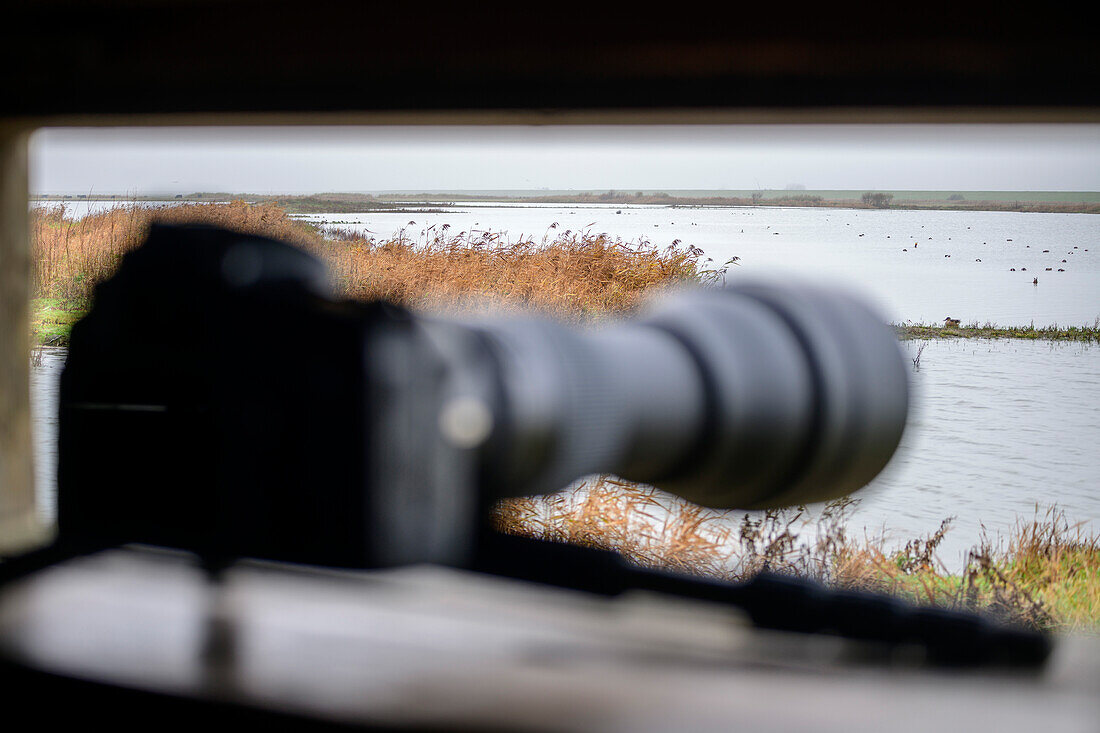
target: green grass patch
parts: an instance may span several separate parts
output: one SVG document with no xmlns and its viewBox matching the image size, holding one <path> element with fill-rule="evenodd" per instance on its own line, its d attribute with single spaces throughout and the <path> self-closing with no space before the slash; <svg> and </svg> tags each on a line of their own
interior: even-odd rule
<svg viewBox="0 0 1100 733">
<path fill-rule="evenodd" d="M 79 303 L 58 298 L 34 298 L 32 302 L 31 331 L 33 344 L 38 345 L 67 346 L 70 332 L 74 323 L 84 316 L 86 309 Z"/>
<path fill-rule="evenodd" d="M 900 340 L 955 339 L 1015 339 L 1083 342 L 1091 343 L 1100 341 L 1100 319 L 1091 326 L 1074 326 L 1064 327 L 1056 325 L 1037 327 L 1033 324 L 1025 326 L 1004 326 L 988 323 L 981 325 L 974 323 L 968 325 L 950 326 L 931 324 L 894 324 L 895 330 Z"/>
</svg>

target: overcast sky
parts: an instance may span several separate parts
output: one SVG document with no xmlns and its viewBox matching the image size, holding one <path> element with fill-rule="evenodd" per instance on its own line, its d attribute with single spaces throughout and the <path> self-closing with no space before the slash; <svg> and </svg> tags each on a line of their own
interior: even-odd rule
<svg viewBox="0 0 1100 733">
<path fill-rule="evenodd" d="M 1100 190 L 1100 125 L 848 125 L 724 126 L 617 126 L 193 128 L 60 128 L 37 131 L 31 142 L 31 189 L 33 193 L 120 194 L 184 193 L 201 191 L 272 192 L 498 189 L 780 189 L 794 185 L 812 189 L 956 190 Z"/>
</svg>

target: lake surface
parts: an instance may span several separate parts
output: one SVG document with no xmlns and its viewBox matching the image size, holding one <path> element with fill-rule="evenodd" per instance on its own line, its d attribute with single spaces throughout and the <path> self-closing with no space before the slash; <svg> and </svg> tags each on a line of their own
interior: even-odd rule
<svg viewBox="0 0 1100 733">
<path fill-rule="evenodd" d="M 730 280 L 748 276 L 801 277 L 845 285 L 874 301 L 889 321 L 941 322 L 947 316 L 980 323 L 1090 325 L 1100 316 L 1100 215 L 768 208 L 676 209 L 656 206 L 465 205 L 441 214 L 332 214 L 301 217 L 315 222 L 356 227 L 386 238 L 402 228 L 414 238 L 430 226 L 450 225 L 450 231 L 504 231 L 514 240 L 531 235 L 538 240 L 567 230 L 601 232 L 630 241 L 645 240 L 663 247 L 675 240 L 701 247 L 717 264 L 737 255 L 742 264 L 730 268 Z M 897 542 L 933 532 L 945 517 L 956 517 L 939 554 L 942 560 L 957 569 L 966 550 L 979 541 L 983 525 L 993 539 L 1036 511 L 1055 503 L 1073 521 L 1085 521 L 1100 530 L 1100 346 L 1020 340 L 949 340 L 928 342 L 913 373 L 914 407 L 900 450 L 883 474 L 862 492 L 849 532 L 879 534 L 885 528 Z M 56 385 L 65 351 L 47 350 L 32 379 L 39 484 L 45 514 L 52 515 Z M 902 347 L 913 357 L 921 342 L 904 342 Z"/>
<path fill-rule="evenodd" d="M 1088 521 L 1092 530 L 1100 530 L 1100 421 L 1096 418 L 1100 399 L 1100 345 L 1007 340 L 943 340 L 927 342 L 913 375 L 914 403 L 900 448 L 888 467 L 862 493 L 853 528 L 890 529 L 901 539 L 934 531 L 944 517 L 957 517 L 942 547 L 941 558 L 954 565 L 980 537 L 983 523 L 991 539 L 1010 530 L 1018 518 L 1027 519 L 1055 504 L 1073 521 Z M 911 358 L 924 342 L 907 341 L 902 346 Z"/>
</svg>

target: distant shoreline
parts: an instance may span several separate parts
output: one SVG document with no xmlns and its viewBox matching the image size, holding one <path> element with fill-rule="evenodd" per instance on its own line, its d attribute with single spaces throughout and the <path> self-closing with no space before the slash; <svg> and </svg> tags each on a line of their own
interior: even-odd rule
<svg viewBox="0 0 1100 733">
<path fill-rule="evenodd" d="M 543 204 L 655 205 L 673 208 L 742 207 L 775 207 L 846 208 L 877 210 L 995 211 L 1039 213 L 1100 213 L 1100 192 L 878 191 L 820 191 L 713 191 L 559 192 L 467 192 L 455 191 L 412 193 L 329 193 L 305 195 L 202 192 L 164 196 L 90 195 L 42 195 L 30 197 L 32 201 L 63 204 L 92 202 L 137 203 L 208 203 L 218 201 L 242 200 L 250 203 L 280 205 L 290 214 L 353 213 L 441 213 L 451 206 L 462 203 Z M 421 208 L 417 204 L 430 205 L 431 209 Z"/>
</svg>

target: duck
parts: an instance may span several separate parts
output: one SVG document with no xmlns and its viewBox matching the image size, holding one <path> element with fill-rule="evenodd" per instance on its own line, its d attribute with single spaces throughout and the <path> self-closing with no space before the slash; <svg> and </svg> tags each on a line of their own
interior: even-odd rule
<svg viewBox="0 0 1100 733">
<path fill-rule="evenodd" d="M 944 328 L 959 328 L 962 322 L 958 319 L 954 319 L 950 317 L 946 317 Z"/>
</svg>

